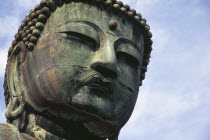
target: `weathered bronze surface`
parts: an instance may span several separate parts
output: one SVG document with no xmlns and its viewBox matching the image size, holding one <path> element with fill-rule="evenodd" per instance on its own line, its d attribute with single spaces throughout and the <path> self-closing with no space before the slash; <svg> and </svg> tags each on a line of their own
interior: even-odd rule
<svg viewBox="0 0 210 140">
<path fill-rule="evenodd" d="M 8 62 L 6 70 L 4 87 L 5 89 L 5 99 L 7 107 L 5 114 L 9 124 L 0 124 L 0 139 L 16 140 L 20 139 L 31 140 L 35 139 L 48 140 L 60 139 L 77 140 L 117 140 L 120 130 L 128 120 L 134 108 L 138 94 L 139 88 L 142 85 L 149 62 L 152 42 L 150 28 L 146 23 L 146 19 L 142 18 L 140 14 L 121 2 L 113 0 L 42 0 L 41 3 L 31 10 L 22 23 L 8 52 Z"/>
</svg>

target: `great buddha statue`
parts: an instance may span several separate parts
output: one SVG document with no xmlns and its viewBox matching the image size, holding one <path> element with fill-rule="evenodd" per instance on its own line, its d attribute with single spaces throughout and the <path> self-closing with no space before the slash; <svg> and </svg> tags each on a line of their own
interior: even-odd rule
<svg viewBox="0 0 210 140">
<path fill-rule="evenodd" d="M 3 140 L 101 140 L 117 140 L 120 131 L 130 117 L 134 108 L 142 81 L 145 77 L 150 57 L 152 42 L 152 36 L 149 25 L 146 24 L 146 20 L 137 12 L 121 2 L 114 0 L 42 0 L 26 17 L 19 28 L 8 54 L 8 61 L 6 70 L 4 87 L 5 91 L 6 111 L 7 124 L 0 124 L 0 139 Z"/>
</svg>

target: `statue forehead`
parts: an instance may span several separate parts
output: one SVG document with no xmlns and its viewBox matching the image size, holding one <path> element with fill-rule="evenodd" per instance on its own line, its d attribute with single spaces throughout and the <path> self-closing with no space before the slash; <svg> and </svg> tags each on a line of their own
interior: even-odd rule
<svg viewBox="0 0 210 140">
<path fill-rule="evenodd" d="M 110 31 L 109 24 L 110 21 L 113 20 L 117 22 L 117 29 L 113 31 L 114 35 L 115 35 L 119 37 L 120 36 L 126 37 L 132 40 L 133 40 L 134 36 L 133 31 L 133 24 L 119 16 L 120 15 L 113 14 L 111 10 L 107 9 L 103 9 L 103 10 L 100 9 L 95 6 L 90 5 L 86 3 L 75 2 L 71 2 L 73 3 L 63 5 L 62 7 L 57 8 L 57 10 L 52 14 L 45 27 L 47 32 L 53 30 L 51 29 L 58 30 L 62 26 L 64 26 L 73 22 L 71 21 L 87 21 L 91 22 L 99 27 L 105 32 L 106 32 Z M 77 24 L 77 22 L 75 22 L 72 24 Z M 45 31 L 44 34 L 46 33 Z"/>
</svg>

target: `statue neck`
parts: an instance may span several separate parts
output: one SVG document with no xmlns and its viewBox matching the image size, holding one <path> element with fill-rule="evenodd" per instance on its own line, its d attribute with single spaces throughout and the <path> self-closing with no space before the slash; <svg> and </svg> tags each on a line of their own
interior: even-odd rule
<svg viewBox="0 0 210 140">
<path fill-rule="evenodd" d="M 87 130 L 88 129 L 84 127 L 82 123 L 74 122 L 61 122 L 63 121 L 58 122 L 49 120 L 42 116 L 31 114 L 29 114 L 28 117 L 28 125 L 26 126 L 25 133 L 37 139 L 45 140 L 49 140 L 53 139 L 60 140 L 64 139 L 73 140 L 85 140 L 89 139 L 94 140 L 106 140 L 106 138 L 101 138 L 94 135 Z"/>
</svg>

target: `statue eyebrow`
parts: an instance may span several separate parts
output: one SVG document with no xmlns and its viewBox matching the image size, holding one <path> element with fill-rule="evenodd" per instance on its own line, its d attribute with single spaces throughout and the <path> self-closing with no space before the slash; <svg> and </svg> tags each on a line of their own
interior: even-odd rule
<svg viewBox="0 0 210 140">
<path fill-rule="evenodd" d="M 142 53 L 139 47 L 135 42 L 128 38 L 124 37 L 120 37 L 118 38 L 114 41 L 114 45 L 115 43 L 116 45 L 120 42 L 128 43 L 132 45 L 133 47 L 137 49 L 140 54 L 142 54 Z"/>
<path fill-rule="evenodd" d="M 91 28 L 96 31 L 95 28 L 102 30 L 96 23 L 92 21 L 87 19 L 83 20 L 79 19 L 75 18 L 77 19 L 71 19 L 71 21 L 68 21 L 63 24 L 60 24 L 56 27 L 61 27 L 66 25 L 70 25 L 68 24 L 73 25 L 77 24 L 87 26 Z"/>
</svg>

